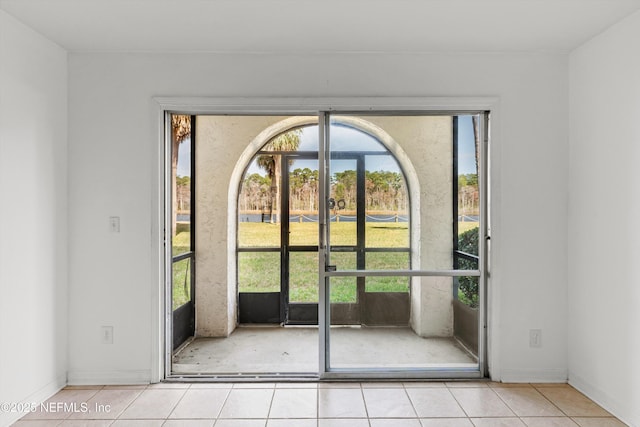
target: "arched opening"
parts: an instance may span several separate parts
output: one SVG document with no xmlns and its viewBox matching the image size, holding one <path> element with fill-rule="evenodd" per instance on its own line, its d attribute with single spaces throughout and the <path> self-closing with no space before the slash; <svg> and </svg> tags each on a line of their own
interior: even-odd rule
<svg viewBox="0 0 640 427">
<path fill-rule="evenodd" d="M 318 324 L 319 279 L 318 275 L 319 203 L 318 124 L 308 123 L 302 126 L 287 121 L 281 124 L 281 132 L 265 141 L 245 167 L 237 198 L 237 264 L 239 319 L 240 324 L 270 323 L 293 324 Z M 411 186 L 404 169 L 413 169 L 409 163 L 403 166 L 381 139 L 386 139 L 398 153 L 402 151 L 389 136 L 371 123 L 352 117 L 343 117 L 332 125 L 332 157 L 330 176 L 330 209 L 334 243 L 331 249 L 337 269 L 409 269 L 412 263 L 411 244 L 411 202 L 410 187 L 419 187 L 416 179 Z M 410 318 L 410 278 L 402 277 L 365 279 L 353 277 L 336 280 L 331 299 L 333 324 L 355 325 L 408 326 Z"/>
</svg>

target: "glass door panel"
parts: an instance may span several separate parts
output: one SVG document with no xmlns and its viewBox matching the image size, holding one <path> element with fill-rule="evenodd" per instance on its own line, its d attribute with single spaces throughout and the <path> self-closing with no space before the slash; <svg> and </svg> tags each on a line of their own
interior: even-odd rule
<svg viewBox="0 0 640 427">
<path fill-rule="evenodd" d="M 317 324 L 318 314 L 319 279 L 318 270 L 318 251 L 319 229 L 318 225 L 319 211 L 318 203 L 319 177 L 318 159 L 316 155 L 287 154 L 283 157 L 287 172 L 283 178 L 283 193 L 284 201 L 283 206 L 288 206 L 283 211 L 283 258 L 288 268 L 282 272 L 284 292 L 285 324 Z"/>
<path fill-rule="evenodd" d="M 455 230 L 453 263 L 455 269 L 464 270 L 475 270 L 479 269 L 480 205 L 478 162 L 468 154 L 474 152 L 475 138 L 460 138 L 457 147 L 457 161 L 455 165 L 456 173 L 457 198 L 454 202 Z M 479 283 L 479 277 L 467 277 L 454 278 L 454 309 L 464 309 L 468 308 L 477 310 L 479 303 L 478 287 Z M 457 117 L 458 135 L 472 135 L 477 127 L 479 116 L 470 115 Z"/>
<path fill-rule="evenodd" d="M 332 152 L 332 160 L 330 164 L 330 172 L 329 203 L 331 231 L 333 235 L 330 244 L 330 252 L 331 262 L 338 270 L 355 270 L 362 266 L 363 259 L 362 244 L 362 228 L 363 222 L 362 213 L 359 209 L 359 197 L 364 194 L 362 186 L 362 161 L 350 151 Z M 363 282 L 361 278 L 351 277 L 340 277 L 333 280 L 333 288 L 329 299 L 331 303 L 331 325 L 360 325 L 360 311 L 363 289 Z M 336 147 L 345 149 L 351 146 L 354 133 L 346 127 L 335 129 L 343 136 L 338 140 Z"/>
<path fill-rule="evenodd" d="M 317 252 L 290 252 L 289 257 L 289 303 L 318 303 L 318 253 Z"/>
<path fill-rule="evenodd" d="M 357 247 L 357 210 L 356 212 L 358 191 L 357 182 L 357 160 L 352 158 L 337 158 L 331 161 L 330 176 L 330 184 L 329 207 L 331 215 L 332 230 L 334 234 L 331 243 L 334 248 L 339 246 L 353 248 Z"/>
<path fill-rule="evenodd" d="M 287 156 L 288 168 L 288 222 L 289 229 L 288 238 L 290 247 L 303 246 L 313 246 L 317 248 L 318 242 L 318 169 L 318 162 L 317 158 L 312 159 Z"/>
<path fill-rule="evenodd" d="M 172 166 L 171 181 L 172 204 L 171 211 L 171 278 L 170 295 L 172 303 L 172 341 L 171 350 L 175 350 L 195 333 L 195 271 L 194 267 L 195 259 L 195 230 L 193 201 L 195 174 L 193 169 L 194 161 L 192 154 L 195 143 L 195 117 L 184 115 L 171 115 L 171 162 Z"/>
<path fill-rule="evenodd" d="M 470 159 L 479 159 L 473 133 L 458 133 L 458 123 L 471 121 L 467 116 L 415 115 L 394 116 L 369 114 L 360 116 L 331 114 L 325 158 L 328 164 L 327 211 L 326 294 L 331 303 L 326 331 L 328 349 L 325 373 L 331 375 L 372 372 L 376 375 L 405 375 L 421 377 L 441 376 L 478 377 L 481 373 L 478 339 L 481 335 L 480 310 L 468 304 L 458 308 L 458 294 L 471 301 L 481 301 L 478 230 L 471 223 L 481 223 L 478 169 L 466 170 Z M 336 204 L 350 188 L 355 188 L 355 194 L 341 204 L 355 214 L 352 228 L 342 228 L 335 215 Z M 353 301 L 337 309 L 336 302 L 344 298 L 346 288 Z M 459 238 L 458 231 L 462 227 L 467 234 Z M 458 169 L 464 169 L 465 177 L 458 176 Z M 461 253 L 461 247 L 468 248 L 471 253 Z M 345 262 L 348 249 L 351 262 Z M 349 322 L 345 321 L 345 312 L 349 312 Z"/>
<path fill-rule="evenodd" d="M 369 248 L 391 247 L 409 249 L 410 242 L 409 235 L 409 194 L 404 174 L 398 163 L 392 155 L 382 152 L 364 156 L 365 161 L 366 197 L 365 213 L 367 226 L 366 245 Z"/>
<path fill-rule="evenodd" d="M 377 311 L 385 316 L 372 319 L 365 314 L 362 323 L 384 320 L 385 326 L 339 325 L 332 321 L 333 325 L 330 330 L 330 361 L 332 370 L 365 371 L 370 370 L 396 372 L 400 370 L 411 371 L 443 368 L 471 370 L 477 367 L 477 359 L 463 344 L 446 337 L 420 337 L 410 325 L 389 326 L 390 323 L 401 323 L 403 319 L 396 310 L 389 310 L 389 298 L 377 293 L 368 294 L 368 304 L 375 307 Z M 336 282 L 340 278 L 330 278 L 330 295 L 333 300 L 344 290 Z M 396 283 L 404 281 L 406 277 L 392 277 L 384 278 Z M 437 278 L 441 281 L 450 282 L 451 278 Z M 475 330 L 469 330 L 468 335 L 474 335 Z"/>
<path fill-rule="evenodd" d="M 243 293 L 256 292 L 280 292 L 280 254 L 276 252 L 240 252 L 238 255 L 238 282 L 239 292 Z"/>
<path fill-rule="evenodd" d="M 331 325 L 360 325 L 360 307 L 359 303 L 361 299 L 361 279 L 354 277 L 337 277 L 332 280 L 332 286 L 330 295 L 331 309 Z M 331 261 L 337 270 L 355 270 L 357 265 L 357 254 L 354 248 L 347 248 L 343 247 L 338 249 L 334 248 L 331 253 Z"/>
<path fill-rule="evenodd" d="M 248 167 L 243 178 L 238 199 L 238 248 L 242 249 L 251 248 L 272 248 L 279 251 L 281 234 L 281 224 L 278 218 L 280 195 L 276 190 L 274 183 L 276 176 L 270 176 L 264 165 L 269 161 L 273 164 L 279 164 L 281 156 L 268 154 L 260 154 L 254 158 Z"/>
</svg>

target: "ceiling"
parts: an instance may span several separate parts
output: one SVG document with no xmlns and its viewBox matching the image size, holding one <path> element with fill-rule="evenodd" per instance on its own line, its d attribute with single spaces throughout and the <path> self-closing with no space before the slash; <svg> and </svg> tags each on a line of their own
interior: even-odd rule
<svg viewBox="0 0 640 427">
<path fill-rule="evenodd" d="M 568 52 L 640 8 L 640 0 L 0 0 L 0 8 L 68 50 L 74 52 L 172 52 L 176 51 L 242 53 L 360 52 L 526 52 L 538 51 Z"/>
</svg>

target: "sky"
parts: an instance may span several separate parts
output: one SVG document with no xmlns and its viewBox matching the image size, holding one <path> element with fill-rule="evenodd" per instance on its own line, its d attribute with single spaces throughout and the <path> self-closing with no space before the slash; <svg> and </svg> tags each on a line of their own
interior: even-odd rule
<svg viewBox="0 0 640 427">
<path fill-rule="evenodd" d="M 186 138 L 179 146 L 178 155 L 177 176 L 191 176 L 191 159 L 190 161 L 191 153 L 191 145 L 190 138 Z"/>
<path fill-rule="evenodd" d="M 475 160 L 475 146 L 473 129 L 472 118 L 472 115 L 459 116 L 458 125 L 458 174 L 477 174 Z"/>
<path fill-rule="evenodd" d="M 331 139 L 332 149 L 338 151 L 356 151 L 360 150 L 375 151 L 385 151 L 384 146 L 374 138 L 360 131 L 343 126 L 333 126 L 331 130 Z M 469 174 L 476 173 L 475 166 L 475 152 L 472 120 L 471 115 L 459 116 L 458 129 L 459 142 L 458 151 L 458 174 Z M 380 170 L 396 172 L 400 170 L 398 165 L 392 156 L 368 156 L 367 161 L 367 170 Z M 318 151 L 318 126 L 310 126 L 303 129 L 299 150 L 304 151 Z M 190 176 L 190 156 L 191 146 L 188 138 L 179 147 L 178 169 L 177 176 Z M 332 172 L 338 172 L 348 169 L 355 169 L 354 162 L 333 160 Z M 313 169 L 317 168 L 317 160 L 298 160 L 294 166 L 294 169 L 298 167 L 302 168 L 307 167 Z M 248 173 L 266 174 L 263 170 L 252 164 L 249 168 Z"/>
</svg>

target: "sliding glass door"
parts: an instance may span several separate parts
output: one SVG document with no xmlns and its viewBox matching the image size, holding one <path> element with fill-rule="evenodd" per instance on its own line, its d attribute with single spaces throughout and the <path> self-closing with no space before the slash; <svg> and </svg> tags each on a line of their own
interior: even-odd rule
<svg viewBox="0 0 640 427">
<path fill-rule="evenodd" d="M 181 162 L 187 144 L 170 144 L 174 160 L 168 209 L 172 216 L 173 270 L 168 273 L 167 300 L 173 299 L 177 314 L 167 319 L 169 372 L 178 377 L 205 376 L 218 379 L 267 377 L 332 378 L 478 378 L 485 375 L 485 288 L 487 221 L 487 145 L 488 113 L 482 111 L 414 112 L 323 112 L 313 115 L 226 114 L 189 116 L 189 162 Z"/>
<path fill-rule="evenodd" d="M 326 114 L 322 115 L 321 162 L 322 214 L 320 251 L 321 309 L 321 374 L 325 377 L 483 377 L 484 283 L 482 276 L 484 252 L 481 236 L 485 236 L 484 169 L 486 114 L 471 114 L 411 114 L 405 115 L 373 114 Z M 337 302 L 342 302 L 356 314 L 347 320 Z M 353 218 L 346 228 L 343 217 Z"/>
</svg>

